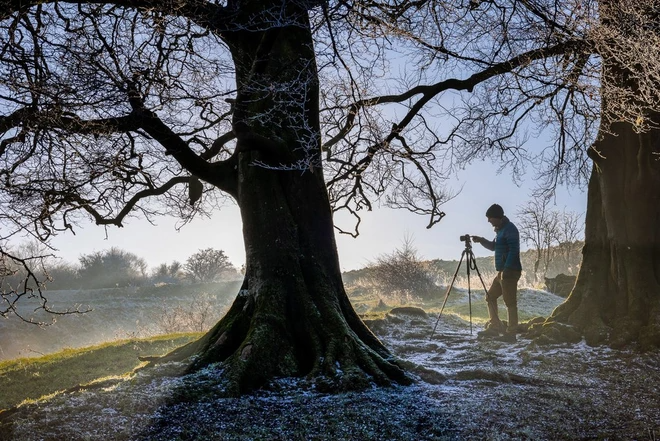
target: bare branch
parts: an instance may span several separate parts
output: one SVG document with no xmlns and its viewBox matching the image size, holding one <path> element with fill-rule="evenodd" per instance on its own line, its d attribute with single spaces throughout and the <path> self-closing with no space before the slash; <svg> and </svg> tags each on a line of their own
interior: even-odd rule
<svg viewBox="0 0 660 441">
<path fill-rule="evenodd" d="M 36 301 L 37 306 L 31 312 L 42 310 L 53 315 L 83 314 L 92 310 L 88 307 L 77 306 L 66 309 L 55 309 L 48 305 L 48 300 L 45 296 L 43 290 L 48 277 L 44 270 L 44 278 L 39 278 L 33 269 L 34 264 L 40 265 L 47 256 L 33 256 L 22 258 L 11 253 L 0 247 L 0 316 L 4 318 L 14 316 L 27 323 L 44 326 L 54 323 L 54 318 L 49 322 L 38 320 L 28 316 L 25 308 L 19 308 L 19 300 L 22 304 L 27 300 Z M 6 277 L 20 273 L 21 280 L 16 287 L 7 284 Z M 14 269 L 9 267 L 14 265 Z"/>
<path fill-rule="evenodd" d="M 89 204 L 82 200 L 76 200 L 76 202 L 80 203 L 81 207 L 93 217 L 97 225 L 115 225 L 121 228 L 124 219 L 134 208 L 138 203 L 140 201 L 147 198 L 164 194 L 177 184 L 188 184 L 189 178 L 187 177 L 177 177 L 171 179 L 166 183 L 160 187 L 141 191 L 137 193 L 128 201 L 124 207 L 115 217 L 111 218 L 104 217 Z"/>
<path fill-rule="evenodd" d="M 579 50 L 585 46 L 586 42 L 582 41 L 569 41 L 547 48 L 539 48 L 517 56 L 508 61 L 497 64 L 472 75 L 465 79 L 448 79 L 432 85 L 423 85 L 417 86 L 401 94 L 380 96 L 362 100 L 352 104 L 347 112 L 348 116 L 344 125 L 337 135 L 336 135 L 323 145 L 324 150 L 329 149 L 344 137 L 354 126 L 355 117 L 360 109 L 364 107 L 370 107 L 386 103 L 398 103 L 406 101 L 417 95 L 423 95 L 415 103 L 409 111 L 385 138 L 390 141 L 399 133 L 428 102 L 439 94 L 448 90 L 463 90 L 470 92 L 479 84 L 496 76 L 511 72 L 518 68 L 529 65 L 531 62 Z"/>
</svg>

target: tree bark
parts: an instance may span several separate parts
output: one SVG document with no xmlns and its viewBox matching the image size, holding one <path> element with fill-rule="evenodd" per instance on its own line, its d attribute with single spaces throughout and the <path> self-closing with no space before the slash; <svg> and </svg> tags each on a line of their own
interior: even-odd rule
<svg viewBox="0 0 660 441">
<path fill-rule="evenodd" d="M 591 155 L 594 165 L 589 185 L 583 260 L 575 287 L 568 299 L 553 312 L 552 318 L 574 325 L 584 333 L 587 343 L 594 345 L 606 342 L 617 348 L 637 340 L 643 348 L 660 346 L 660 130 L 655 129 L 645 133 L 637 133 L 629 123 L 615 123 L 611 129 L 612 134 L 604 133 L 592 148 Z"/>
<path fill-rule="evenodd" d="M 312 378 L 319 389 L 328 390 L 360 389 L 372 384 L 409 383 L 409 379 L 390 353 L 365 325 L 353 309 L 343 287 L 334 234 L 331 210 L 321 167 L 319 111 L 319 86 L 310 28 L 305 11 L 288 2 L 285 19 L 294 23 L 262 30 L 245 28 L 223 34 L 232 52 L 236 67 L 238 92 L 234 107 L 234 130 L 237 134 L 238 202 L 242 216 L 246 258 L 246 273 L 243 286 L 229 312 L 200 340 L 172 354 L 176 359 L 195 355 L 192 369 L 198 369 L 211 363 L 222 362 L 228 394 L 237 395 L 267 385 L 271 379 L 290 376 Z M 249 15 L 249 5 L 239 11 Z"/>
</svg>

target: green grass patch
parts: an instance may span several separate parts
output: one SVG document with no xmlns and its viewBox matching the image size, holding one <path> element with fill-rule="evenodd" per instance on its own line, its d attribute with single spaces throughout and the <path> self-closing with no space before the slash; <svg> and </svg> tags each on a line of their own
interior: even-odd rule
<svg viewBox="0 0 660 441">
<path fill-rule="evenodd" d="M 386 316 L 389 311 L 389 309 L 386 311 L 369 311 L 361 315 L 362 320 L 381 320 L 385 319 Z"/>
<path fill-rule="evenodd" d="M 16 406 L 25 401 L 33 400 L 83 384 L 88 384 L 98 379 L 124 376 L 130 373 L 141 364 L 137 356 L 156 356 L 165 354 L 173 349 L 198 338 L 203 334 L 197 333 L 166 335 L 143 339 L 119 340 L 96 346 L 78 349 L 67 349 L 60 352 L 37 358 L 22 358 L 0 362 L 0 410 Z"/>
<path fill-rule="evenodd" d="M 487 304 L 483 298 L 475 299 L 473 296 L 472 303 L 472 318 L 474 323 L 485 323 L 489 320 Z M 470 312 L 469 304 L 465 303 L 454 305 L 451 306 L 448 304 L 445 309 L 445 313 L 454 314 L 467 321 L 469 320 Z M 519 300 L 518 310 L 519 314 L 519 322 L 529 320 L 539 315 L 533 312 L 531 313 L 525 310 L 525 305 L 521 305 Z M 500 319 L 507 320 L 508 314 L 506 306 L 503 304 L 503 300 L 499 298 L 498 305 L 498 311 Z"/>
<path fill-rule="evenodd" d="M 472 306 L 472 319 L 474 323 L 485 323 L 489 319 L 487 306 L 486 302 L 481 299 L 476 301 L 473 297 Z M 470 306 L 466 303 L 446 307 L 444 313 L 456 315 L 465 321 L 469 321 L 470 313 Z M 506 319 L 507 315 L 506 308 L 499 307 L 500 318 Z"/>
</svg>

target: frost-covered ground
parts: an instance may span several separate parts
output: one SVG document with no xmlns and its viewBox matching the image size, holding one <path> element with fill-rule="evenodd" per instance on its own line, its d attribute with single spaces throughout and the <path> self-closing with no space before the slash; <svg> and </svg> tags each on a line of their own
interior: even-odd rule
<svg viewBox="0 0 660 441">
<path fill-rule="evenodd" d="M 215 394 L 217 371 L 209 369 L 188 377 L 170 376 L 179 366 L 171 364 L 139 372 L 132 380 L 100 390 L 61 395 L 34 406 L 22 408 L 11 417 L 12 426 L 3 428 L 0 439 L 27 440 L 420 440 L 562 440 L 567 439 L 654 440 L 660 437 L 660 354 L 593 348 L 583 345 L 539 346 L 523 337 L 513 344 L 477 339 L 466 322 L 450 315 L 442 315 L 433 339 L 428 339 L 438 316 L 390 314 L 383 321 L 372 324 L 377 333 L 400 358 L 424 369 L 414 368 L 423 379 L 409 387 L 375 388 L 366 392 L 330 395 L 301 390 L 292 382 L 282 382 L 278 391 L 262 392 L 236 399 L 221 398 Z M 546 294 L 533 292 L 521 295 L 521 307 L 557 302 Z"/>
</svg>

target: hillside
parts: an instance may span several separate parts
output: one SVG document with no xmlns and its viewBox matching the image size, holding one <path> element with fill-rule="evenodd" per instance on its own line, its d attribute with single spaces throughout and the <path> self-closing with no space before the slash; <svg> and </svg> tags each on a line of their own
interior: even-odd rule
<svg viewBox="0 0 660 441">
<path fill-rule="evenodd" d="M 548 266 L 547 277 L 554 277 L 559 274 L 576 275 L 580 267 L 582 242 L 577 242 L 573 244 L 566 244 L 562 248 L 552 247 L 549 253 L 555 256 Z M 437 284 L 444 285 L 450 283 L 459 263 L 459 259 L 453 260 L 432 259 L 420 262 L 436 277 Z M 534 265 L 537 257 L 535 250 L 523 250 L 521 254 L 521 261 L 523 268 L 523 275 L 519 286 L 533 286 L 537 288 L 543 288 L 543 262 L 541 262 L 537 281 L 534 280 Z M 477 267 L 482 275 L 487 285 L 494 274 L 494 256 L 475 258 Z M 374 270 L 370 267 L 345 272 L 342 276 L 345 283 L 350 286 L 362 280 L 368 280 Z M 465 260 L 456 276 L 461 279 L 465 278 L 466 273 Z M 476 279 L 476 275 L 474 271 L 470 273 L 475 277 L 475 282 L 479 283 Z"/>
<path fill-rule="evenodd" d="M 191 332 L 204 330 L 216 322 L 233 300 L 240 286 L 240 282 L 225 282 L 219 283 L 180 285 L 167 285 L 91 290 L 51 291 L 46 293 L 51 308 L 64 309 L 79 305 L 83 310 L 92 309 L 87 313 L 53 317 L 41 312 L 33 313 L 36 304 L 25 301 L 19 304 L 19 313 L 49 323 L 55 318 L 54 324 L 41 327 L 23 322 L 15 318 L 0 321 L 0 360 L 48 354 L 66 348 L 78 348 L 124 338 L 145 337 L 174 332 Z"/>
</svg>

